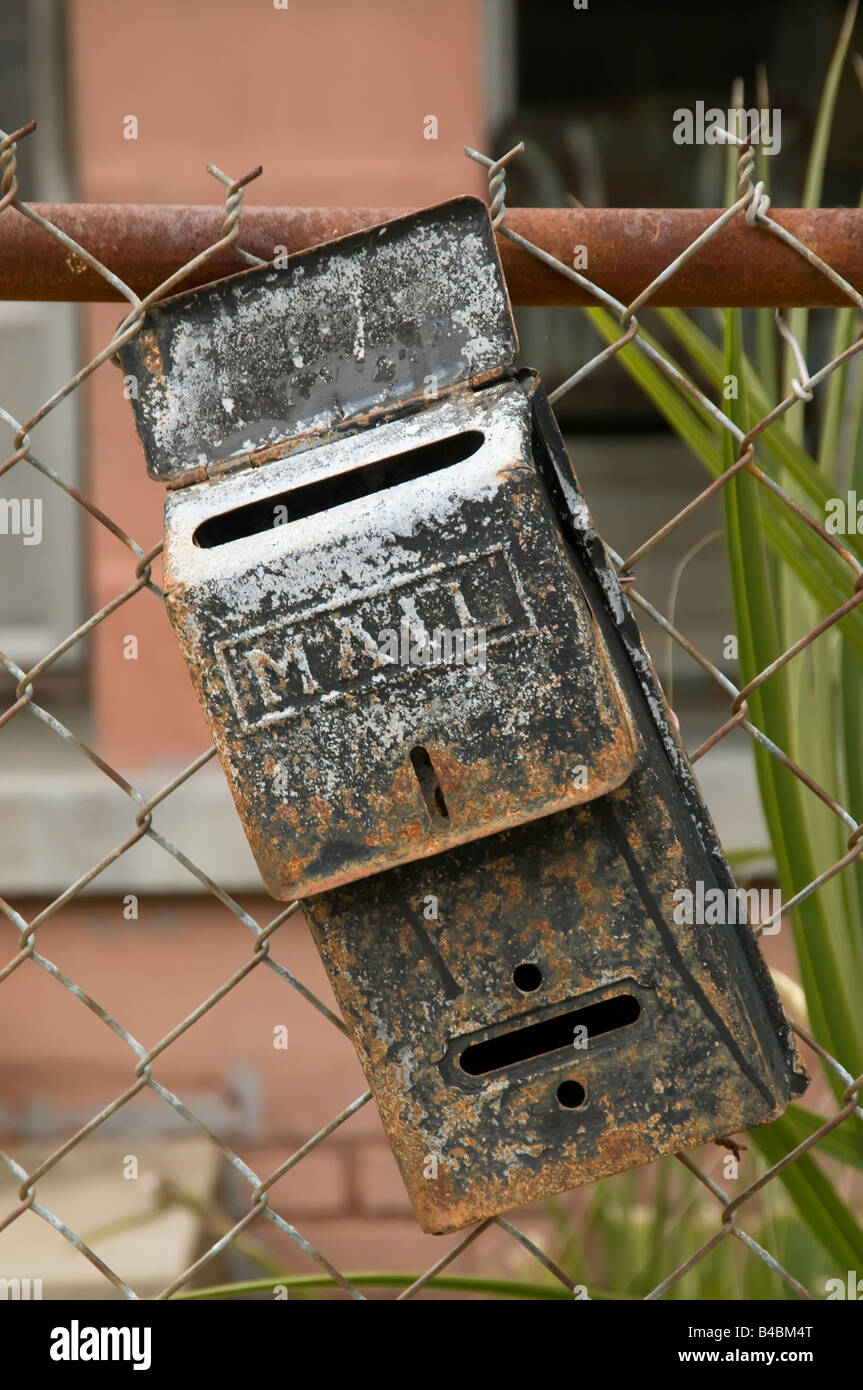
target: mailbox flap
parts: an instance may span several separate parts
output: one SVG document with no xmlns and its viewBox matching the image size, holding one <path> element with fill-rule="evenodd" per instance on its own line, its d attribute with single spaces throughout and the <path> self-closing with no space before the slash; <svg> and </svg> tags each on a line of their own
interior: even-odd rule
<svg viewBox="0 0 863 1390">
<path fill-rule="evenodd" d="M 284 268 L 273 265 L 248 270 L 151 307 L 139 332 L 117 351 L 123 371 L 137 380 L 132 406 L 152 477 L 176 484 L 265 459 L 268 447 L 312 436 L 312 443 L 342 427 L 366 424 L 379 413 L 436 398 L 458 384 L 484 381 L 512 366 L 517 342 L 491 222 L 485 205 L 474 197 L 461 197 L 291 256 Z"/>
</svg>

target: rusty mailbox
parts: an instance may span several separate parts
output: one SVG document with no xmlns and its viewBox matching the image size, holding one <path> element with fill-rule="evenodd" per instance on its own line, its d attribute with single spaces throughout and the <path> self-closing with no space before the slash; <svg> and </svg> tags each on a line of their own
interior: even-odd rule
<svg viewBox="0 0 863 1390">
<path fill-rule="evenodd" d="M 626 601 L 587 511 L 537 374 L 515 368 L 516 340 L 489 216 L 479 200 L 463 197 L 157 304 L 118 356 L 139 385 L 133 408 L 152 477 L 166 481 L 165 600 L 267 890 L 279 900 L 300 897 L 423 1228 L 438 1233 L 772 1118 L 807 1084 L 782 1011 Z M 680 892 L 719 894 L 731 906 L 723 925 L 678 922 Z"/>
</svg>

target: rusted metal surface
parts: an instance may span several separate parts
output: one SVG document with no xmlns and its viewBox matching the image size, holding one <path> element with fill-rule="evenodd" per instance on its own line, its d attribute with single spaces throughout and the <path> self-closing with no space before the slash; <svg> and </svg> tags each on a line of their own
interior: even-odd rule
<svg viewBox="0 0 863 1390">
<path fill-rule="evenodd" d="M 751 928 L 736 911 L 722 926 L 677 924 L 676 890 L 734 893 L 734 884 L 619 583 L 595 532 L 538 377 L 512 368 L 506 299 L 489 238 L 481 239 L 490 272 L 455 306 L 450 288 L 417 284 L 435 265 L 414 254 L 443 213 L 434 208 L 406 228 L 408 276 L 363 274 L 377 297 L 374 320 L 392 328 L 401 312 L 405 345 L 422 344 L 396 389 L 372 400 L 349 366 L 344 398 L 324 392 L 310 418 L 304 401 L 272 414 L 286 344 L 260 324 L 238 342 L 222 331 L 215 361 L 209 351 L 212 297 L 178 298 L 157 332 L 151 315 L 126 366 L 143 364 L 148 399 L 137 413 L 151 468 L 177 484 L 204 473 L 204 479 L 171 491 L 166 508 L 165 597 L 266 885 L 276 897 L 300 896 L 423 1228 L 439 1233 L 774 1117 L 808 1082 Z M 423 634 L 484 631 L 483 660 L 429 661 Z M 218 392 L 244 391 L 241 447 L 206 397 L 183 389 L 215 375 Z M 335 387 L 362 314 L 362 298 L 333 312 L 341 338 L 326 385 Z M 225 315 L 257 284 L 265 305 L 269 271 L 253 271 L 217 290 Z M 422 389 L 432 341 L 443 345 L 441 398 L 429 401 Z M 477 204 L 459 200 L 447 236 L 474 236 Z M 355 248 L 360 262 L 384 253 L 387 241 L 372 230 Z M 254 361 L 261 357 L 261 397 L 254 401 Z M 180 418 L 188 394 L 189 435 Z M 175 425 L 160 434 L 166 408 Z"/>
<path fill-rule="evenodd" d="M 538 209 L 508 209 L 507 225 L 570 267 L 576 247 L 586 247 L 590 279 L 627 304 L 719 216 L 719 209 Z M 846 303 L 837 287 L 793 249 L 759 227 L 747 227 L 741 213 L 656 291 L 651 304 L 673 306 L 826 306 Z M 110 267 L 131 289 L 143 296 L 220 237 L 225 211 L 215 206 L 76 204 L 33 204 L 37 211 Z M 119 293 L 45 231 L 12 209 L 0 220 L 0 298 L 93 301 L 120 299 Z M 406 214 L 405 208 L 277 208 L 245 206 L 240 245 L 270 262 L 282 246 L 290 254 Z M 863 286 L 863 211 L 855 208 L 778 209 L 769 215 L 856 286 Z M 502 237 L 499 244 L 510 297 L 515 304 L 582 305 L 595 302 L 587 292 Z M 238 259 L 229 249 L 207 261 L 188 282 L 189 287 L 235 272 Z"/>
<path fill-rule="evenodd" d="M 680 835 L 656 793 L 656 778 L 649 766 L 620 791 L 568 812 L 307 901 L 304 906 L 422 1226 L 438 1234 L 772 1118 L 783 1111 L 790 1092 L 802 1089 L 802 1078 L 789 1067 L 787 1038 L 780 1038 L 749 969 L 744 945 L 730 928 L 673 927 L 670 886 L 704 874 L 703 851 L 692 836 Z M 571 1013 L 583 1003 L 620 996 L 637 998 L 639 1017 L 576 1047 L 574 1030 L 548 1052 L 471 1076 L 460 1064 L 470 1042 Z M 542 982 L 526 995 L 512 978 L 526 963 L 536 967 Z M 570 1109 L 557 1098 L 567 1082 L 583 1089 L 583 1102 Z M 437 920 L 427 920 L 429 894 L 436 898 Z"/>
</svg>

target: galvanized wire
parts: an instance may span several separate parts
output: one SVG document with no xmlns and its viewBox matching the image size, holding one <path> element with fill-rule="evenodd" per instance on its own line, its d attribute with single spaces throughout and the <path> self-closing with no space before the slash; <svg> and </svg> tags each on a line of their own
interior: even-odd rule
<svg viewBox="0 0 863 1390">
<path fill-rule="evenodd" d="M 267 1220 L 316 1263 L 350 1299 L 365 1297 L 321 1250 L 270 1205 L 270 1189 L 370 1102 L 367 1090 L 265 1176 L 259 1176 L 177 1096 L 153 1076 L 153 1063 L 256 969 L 266 968 L 299 994 L 333 1027 L 345 1034 L 343 1021 L 270 952 L 271 942 L 298 905 L 288 905 L 262 925 L 152 823 L 155 811 L 214 757 L 210 746 L 156 793 L 146 796 L 36 699 L 37 681 L 69 650 L 142 590 L 163 601 L 150 569 L 162 546 L 144 547 L 32 452 L 32 431 L 139 328 L 146 308 L 178 285 L 217 252 L 230 245 L 244 264 L 259 264 L 258 258 L 239 249 L 243 188 L 261 169 L 234 181 L 214 165 L 207 166 L 227 192 L 222 236 L 142 299 L 81 245 L 19 200 L 16 173 L 18 144 L 34 126 L 7 135 L 0 132 L 0 214 L 12 207 L 35 222 L 127 299 L 131 310 L 106 346 L 23 422 L 1 407 L 0 418 L 13 433 L 13 451 L 0 465 L 0 476 L 26 461 L 127 548 L 132 561 L 127 585 L 27 671 L 0 651 L 0 663 L 16 682 L 14 700 L 0 715 L 0 728 L 22 717 L 34 718 L 96 767 L 132 801 L 127 834 L 28 922 L 3 898 L 0 907 L 16 935 L 12 954 L 0 971 L 0 984 L 21 967 L 39 968 L 95 1015 L 130 1051 L 129 1085 L 28 1173 L 12 1155 L 1 1155 L 19 1182 L 18 1201 L 0 1220 L 0 1233 L 28 1211 L 51 1225 L 128 1300 L 140 1296 L 72 1230 L 37 1199 L 38 1183 L 93 1133 L 146 1088 L 161 1099 L 194 1131 L 201 1134 L 249 1187 L 247 1210 L 157 1296 L 165 1300 L 181 1290 L 256 1221 Z M 738 452 L 734 463 L 624 559 L 610 551 L 630 600 L 648 614 L 718 685 L 730 701 L 730 717 L 690 755 L 694 762 L 738 727 L 787 768 L 841 820 L 848 833 L 847 852 L 783 906 L 786 914 L 863 856 L 863 826 L 751 721 L 748 699 L 775 671 L 796 658 L 863 599 L 863 566 L 754 462 L 754 442 L 765 428 L 799 401 L 811 401 L 814 389 L 863 346 L 863 336 L 813 375 L 786 321 L 777 315 L 777 327 L 788 344 L 797 370 L 789 394 L 746 434 L 642 334 L 636 314 L 668 280 L 734 217 L 769 231 L 813 265 L 863 309 L 863 296 L 804 244 L 771 219 L 769 198 L 752 178 L 754 163 L 749 146 L 729 137 L 739 148 L 737 200 L 627 305 L 506 226 L 506 168 L 524 146 L 518 145 L 497 161 L 472 150 L 465 151 L 487 169 L 492 217 L 498 233 L 579 285 L 619 318 L 621 336 L 577 369 L 551 395 L 558 400 L 625 347 L 632 344 L 734 440 Z M 634 566 L 744 469 L 839 554 L 849 569 L 849 597 L 740 690 L 635 588 Z M 54 962 L 37 950 L 37 931 L 145 836 L 178 863 L 215 900 L 253 935 L 249 959 L 148 1049 Z M 743 1229 L 738 1218 L 766 1185 L 851 1117 L 863 1118 L 859 1100 L 863 1077 L 856 1078 L 799 1024 L 793 1028 L 846 1085 L 839 1108 L 811 1135 L 732 1198 L 685 1153 L 677 1158 L 721 1204 L 718 1229 L 683 1263 L 668 1272 L 647 1297 L 658 1299 L 727 1237 L 735 1238 L 802 1298 L 814 1295 Z M 411 1300 L 460 1254 L 493 1228 L 504 1232 L 572 1297 L 580 1287 L 537 1243 L 506 1218 L 487 1219 L 458 1239 L 428 1270 L 396 1297 Z"/>
</svg>

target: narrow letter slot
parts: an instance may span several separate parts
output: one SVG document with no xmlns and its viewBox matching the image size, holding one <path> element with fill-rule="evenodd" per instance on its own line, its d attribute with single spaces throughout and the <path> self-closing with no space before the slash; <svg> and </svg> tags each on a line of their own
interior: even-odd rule
<svg viewBox="0 0 863 1390">
<path fill-rule="evenodd" d="M 433 473 L 466 460 L 483 446 L 484 436 L 481 430 L 466 430 L 311 483 L 212 516 L 195 529 L 193 540 L 198 547 L 208 550 L 273 528 L 275 508 L 284 507 L 288 524 Z"/>
<path fill-rule="evenodd" d="M 621 992 L 602 1000 L 586 1004 L 570 1001 L 564 1011 L 476 1042 L 469 1042 L 454 1058 L 458 1067 L 469 1076 L 482 1077 L 512 1066 L 573 1048 L 576 1027 L 585 1027 L 590 1040 L 628 1026 L 639 1018 L 642 1009 L 638 1000 L 633 994 Z M 458 1049 L 465 1040 L 460 1038 L 454 1046 Z"/>
</svg>

